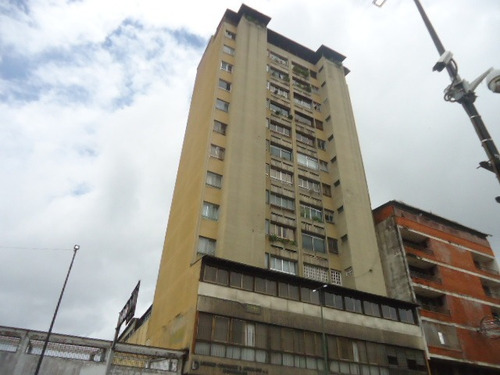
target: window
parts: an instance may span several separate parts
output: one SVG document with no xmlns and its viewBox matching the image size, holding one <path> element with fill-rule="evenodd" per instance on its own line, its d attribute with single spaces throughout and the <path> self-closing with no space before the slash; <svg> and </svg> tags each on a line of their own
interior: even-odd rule
<svg viewBox="0 0 500 375">
<path fill-rule="evenodd" d="M 321 112 L 321 104 L 313 101 L 313 107 L 315 111 Z"/>
<path fill-rule="evenodd" d="M 332 196 L 331 192 L 331 188 L 330 185 L 326 184 L 323 183 L 322 185 L 322 189 L 323 195 L 330 197 Z"/>
<path fill-rule="evenodd" d="M 228 30 L 225 30 L 225 36 L 229 38 L 230 39 L 235 40 L 236 38 L 236 34 Z"/>
<path fill-rule="evenodd" d="M 277 224 L 266 221 L 267 224 L 268 222 L 268 234 L 270 235 L 274 235 L 280 238 L 287 239 L 291 241 L 295 241 L 295 233 L 294 229 L 282 226 L 282 225 Z"/>
<path fill-rule="evenodd" d="M 289 80 L 289 75 L 286 73 L 272 67 L 268 66 L 268 70 L 271 76 L 278 79 L 283 80 L 288 82 Z"/>
<path fill-rule="evenodd" d="M 293 175 L 290 173 L 279 170 L 272 168 L 270 170 L 270 177 L 272 178 L 288 184 L 292 184 L 293 182 Z"/>
<path fill-rule="evenodd" d="M 223 89 L 227 91 L 231 91 L 231 83 L 228 82 L 224 80 L 220 79 L 219 80 L 219 88 Z"/>
<path fill-rule="evenodd" d="M 230 286 L 235 288 L 247 290 L 252 291 L 253 289 L 254 279 L 253 281 L 253 276 L 243 274 L 236 272 L 231 272 L 230 275 Z"/>
<path fill-rule="evenodd" d="M 229 272 L 226 270 L 213 267 L 207 265 L 204 267 L 203 280 L 206 281 L 211 282 L 223 285 L 228 285 L 229 277 Z"/>
<path fill-rule="evenodd" d="M 341 271 L 332 269 L 330 270 L 331 282 L 331 283 L 337 285 L 342 285 L 342 280 Z"/>
<path fill-rule="evenodd" d="M 312 93 L 317 94 L 319 94 L 319 88 L 317 86 L 311 85 L 311 89 Z"/>
<path fill-rule="evenodd" d="M 273 52 L 269 51 L 269 58 L 273 61 L 279 64 L 286 66 L 288 66 L 288 60 L 285 58 Z"/>
<path fill-rule="evenodd" d="M 343 212 L 344 211 L 344 207 L 343 206 L 339 206 L 337 210 L 339 214 Z"/>
<path fill-rule="evenodd" d="M 446 307 L 446 299 L 445 295 L 425 296 L 420 295 L 416 293 L 416 299 L 417 301 L 423 309 L 436 312 L 448 314 L 449 312 Z"/>
<path fill-rule="evenodd" d="M 282 126 L 282 125 L 271 120 L 270 122 L 269 120 L 269 129 L 272 130 L 272 131 L 286 136 L 289 137 L 291 133 L 290 128 Z"/>
<path fill-rule="evenodd" d="M 382 316 L 381 315 L 380 308 L 378 304 L 373 302 L 368 301 L 364 300 L 366 301 L 363 301 L 363 305 L 364 313 L 367 315 L 378 317 Z"/>
<path fill-rule="evenodd" d="M 230 64 L 224 61 L 222 61 L 221 64 L 221 70 L 227 71 L 227 72 L 231 73 L 233 70 L 233 65 Z"/>
<path fill-rule="evenodd" d="M 229 337 L 229 318 L 219 316 L 215 316 L 213 324 L 214 322 L 213 340 L 216 341 L 227 342 Z"/>
<path fill-rule="evenodd" d="M 289 198 L 272 193 L 270 193 L 269 196 L 269 203 L 272 205 L 294 211 L 295 209 L 295 205 L 294 200 Z"/>
<path fill-rule="evenodd" d="M 328 172 L 328 162 L 321 160 L 319 160 L 319 168 L 321 171 Z"/>
<path fill-rule="evenodd" d="M 308 190 L 313 191 L 317 193 L 320 193 L 320 185 L 318 182 L 304 178 L 300 176 L 299 177 L 299 185 L 300 187 Z"/>
<path fill-rule="evenodd" d="M 271 144 L 270 147 L 270 151 L 271 155 L 287 160 L 291 161 L 292 159 L 292 152 L 289 150 Z"/>
<path fill-rule="evenodd" d="M 336 180 L 334 183 L 334 187 L 338 187 L 340 184 L 340 180 Z M 334 162 L 333 158 L 332 161 L 333 162 Z"/>
<path fill-rule="evenodd" d="M 300 290 L 301 297 L 301 301 L 311 303 L 318 304 L 320 303 L 319 296 L 320 293 L 316 292 L 313 291 L 313 289 L 305 287 L 301 287 Z M 318 268 L 317 267 L 308 265 L 304 265 L 304 277 L 307 277 L 306 274 L 313 276 L 315 273 L 314 268 Z M 306 270 L 306 266 L 308 270 L 307 272 Z"/>
<path fill-rule="evenodd" d="M 225 112 L 228 112 L 229 110 L 229 103 L 220 99 L 217 99 L 216 102 L 216 108 Z"/>
<path fill-rule="evenodd" d="M 353 276 L 353 269 L 352 267 L 348 267 L 344 270 L 345 272 L 345 276 L 348 277 Z"/>
<path fill-rule="evenodd" d="M 448 325 L 435 323 L 426 321 L 422 321 L 422 327 L 423 327 L 428 346 L 444 346 L 449 348 L 460 349 L 460 343 L 458 339 L 456 327 Z"/>
<path fill-rule="evenodd" d="M 215 255 L 216 240 L 200 236 L 199 238 L 197 252 L 200 254 Z"/>
<path fill-rule="evenodd" d="M 297 275 L 297 264 L 295 261 L 286 259 L 280 258 L 270 255 L 269 258 L 269 269 L 277 271 L 294 275 Z"/>
<path fill-rule="evenodd" d="M 302 247 L 306 250 L 318 252 L 323 253 L 325 253 L 325 242 L 324 238 L 311 235 L 306 233 L 302 233 Z"/>
<path fill-rule="evenodd" d="M 306 278 L 315 280 L 327 283 L 328 281 L 328 269 L 321 267 L 308 264 L 304 264 L 304 277 Z M 318 294 L 319 295 L 320 294 L 316 292 L 316 294 Z"/>
<path fill-rule="evenodd" d="M 207 174 L 206 179 L 206 183 L 207 185 L 219 188 L 223 187 L 222 186 L 222 176 L 218 174 L 208 171 Z"/>
<path fill-rule="evenodd" d="M 210 156 L 214 157 L 221 160 L 224 160 L 224 157 L 225 149 L 219 146 L 215 145 L 212 144 L 211 147 L 210 152 Z"/>
<path fill-rule="evenodd" d="M 315 125 L 317 129 L 322 130 L 324 129 L 323 124 L 323 122 L 316 119 L 315 121 Z"/>
<path fill-rule="evenodd" d="M 348 311 L 360 313 L 362 313 L 362 307 L 361 300 L 358 299 L 353 297 L 346 296 L 345 299 L 345 309 Z"/>
<path fill-rule="evenodd" d="M 338 309 L 343 309 L 343 298 L 341 295 L 329 292 L 325 292 L 325 305 L 331 307 Z M 340 280 L 340 284 L 336 284 L 341 286 L 341 281 Z"/>
<path fill-rule="evenodd" d="M 298 122 L 304 124 L 308 126 L 313 127 L 313 122 L 312 118 L 298 112 L 295 112 L 295 116 Z"/>
<path fill-rule="evenodd" d="M 298 286 L 291 284 L 283 282 L 279 282 L 278 285 L 278 294 L 280 297 L 295 300 L 299 300 L 299 290 Z"/>
<path fill-rule="evenodd" d="M 286 90 L 278 86 L 268 83 L 268 89 L 274 94 L 282 97 L 287 99 L 289 98 L 289 94 L 288 90 Z"/>
<path fill-rule="evenodd" d="M 202 216 L 205 218 L 214 220 L 218 220 L 218 218 L 219 206 L 215 204 L 208 202 L 203 202 Z"/>
<path fill-rule="evenodd" d="M 327 237 L 328 249 L 330 253 L 335 254 L 339 254 L 338 243 L 337 239 L 329 237 Z"/>
<path fill-rule="evenodd" d="M 278 105 L 272 102 L 269 102 L 269 107 L 271 111 L 272 112 L 277 115 L 283 116 L 287 117 L 290 116 L 290 112 L 289 109 Z"/>
<path fill-rule="evenodd" d="M 382 305 L 382 316 L 387 319 L 394 320 L 398 321 L 397 311 L 394 307 L 386 305 Z"/>
<path fill-rule="evenodd" d="M 305 91 L 309 93 L 311 92 L 311 87 L 308 83 L 298 79 L 293 78 L 292 83 L 293 81 L 293 86 L 301 90 Z"/>
<path fill-rule="evenodd" d="M 255 291 L 258 292 L 270 295 L 277 295 L 277 286 L 276 281 L 266 279 L 259 277 L 255 277 Z"/>
<path fill-rule="evenodd" d="M 325 209 L 324 212 L 325 221 L 329 223 L 334 223 L 334 212 L 330 210 Z"/>
<path fill-rule="evenodd" d="M 314 147 L 314 138 L 312 138 L 297 132 L 296 135 L 297 141 L 308 145 Z"/>
<path fill-rule="evenodd" d="M 300 213 L 301 217 L 316 221 L 321 222 L 323 221 L 323 217 L 322 210 L 320 209 L 315 208 L 301 203 L 300 206 Z"/>
<path fill-rule="evenodd" d="M 406 309 L 400 308 L 398 309 L 399 313 L 399 317 L 401 322 L 415 324 L 414 316 L 413 313 L 412 309 Z"/>
<path fill-rule="evenodd" d="M 309 168 L 314 170 L 318 170 L 319 168 L 318 161 L 317 159 L 303 154 L 297 153 L 297 162 L 298 164 Z"/>
<path fill-rule="evenodd" d="M 234 55 L 235 51 L 234 48 L 230 47 L 231 46 L 224 45 L 223 48 L 223 52 L 230 55 Z"/>
<path fill-rule="evenodd" d="M 312 109 L 312 101 L 300 95 L 294 94 L 294 100 L 295 104 L 299 105 L 308 109 Z M 309 86 L 309 90 L 310 92 L 310 88 Z"/>
<path fill-rule="evenodd" d="M 223 123 L 216 120 L 214 122 L 214 126 L 213 130 L 216 132 L 221 134 L 224 135 L 226 134 L 227 125 Z"/>
<path fill-rule="evenodd" d="M 322 150 L 326 150 L 326 142 L 324 140 L 318 139 L 317 140 L 317 147 Z"/>
</svg>

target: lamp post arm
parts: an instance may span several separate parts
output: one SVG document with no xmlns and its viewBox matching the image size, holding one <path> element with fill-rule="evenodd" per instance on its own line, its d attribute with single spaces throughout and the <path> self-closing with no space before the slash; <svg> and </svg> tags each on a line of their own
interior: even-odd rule
<svg viewBox="0 0 500 375">
<path fill-rule="evenodd" d="M 452 83 L 449 88 L 449 92 L 454 92 L 459 94 L 456 101 L 462 105 L 470 119 L 483 148 L 487 155 L 488 161 L 479 165 L 494 173 L 500 184 L 500 155 L 485 125 L 474 104 L 476 96 L 473 90 L 459 76 L 457 66 L 453 59 L 451 62 L 446 64 L 446 68 L 451 79 Z M 441 57 L 445 53 L 445 49 L 419 0 L 414 0 L 418 10 L 437 49 Z M 500 197 L 496 197 L 497 200 L 500 204 Z"/>
</svg>

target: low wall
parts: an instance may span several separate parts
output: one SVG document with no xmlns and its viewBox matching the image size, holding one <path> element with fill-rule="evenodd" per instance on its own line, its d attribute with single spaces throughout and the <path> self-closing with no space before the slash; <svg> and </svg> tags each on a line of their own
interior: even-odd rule
<svg viewBox="0 0 500 375">
<path fill-rule="evenodd" d="M 111 354 L 111 341 L 102 340 L 57 334 L 51 334 L 40 370 L 39 375 L 68 374 L 75 375 L 114 375 L 181 374 L 186 352 L 121 343 L 117 343 Z M 19 375 L 27 375 L 34 374 L 47 332 L 33 331 L 17 328 L 0 326 L 0 374 Z M 112 356 L 112 362 L 107 374 L 108 361 Z"/>
</svg>

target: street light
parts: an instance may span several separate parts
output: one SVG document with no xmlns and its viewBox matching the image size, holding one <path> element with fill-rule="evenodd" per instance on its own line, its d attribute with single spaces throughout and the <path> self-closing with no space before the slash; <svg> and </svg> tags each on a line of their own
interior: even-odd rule
<svg viewBox="0 0 500 375">
<path fill-rule="evenodd" d="M 424 10 L 419 0 L 414 0 L 415 4 L 438 51 L 440 58 L 434 66 L 432 70 L 440 72 L 446 68 L 452 82 L 445 90 L 444 100 L 451 102 L 456 102 L 461 104 L 470 119 L 483 148 L 486 153 L 488 160 L 479 163 L 479 166 L 495 174 L 500 184 L 500 155 L 482 119 L 474 105 L 476 95 L 474 91 L 481 81 L 486 78 L 486 82 L 489 89 L 496 93 L 500 93 L 500 70 L 491 68 L 479 76 L 471 83 L 460 77 L 458 73 L 458 67 L 451 52 L 445 49 Z M 373 0 L 373 4 L 380 7 L 385 3 L 385 0 Z M 500 196 L 495 198 L 498 203 L 500 203 Z"/>
<path fill-rule="evenodd" d="M 72 259 L 65 279 L 56 307 L 46 338 L 40 355 L 34 375 L 38 375 L 44 356 L 49 340 L 55 321 L 58 311 L 65 289 L 68 280 L 73 264 L 76 254 L 80 247 L 79 245 L 74 245 L 74 251 Z"/>
<path fill-rule="evenodd" d="M 323 369 L 325 375 L 329 374 L 328 367 L 327 345 L 324 321 L 323 306 L 325 302 L 325 298 L 324 289 L 325 288 L 329 286 L 327 284 L 323 284 L 323 285 L 313 290 L 314 294 L 316 292 L 320 293 L 319 294 L 320 311 L 321 317 L 321 325 L 323 354 L 323 358 L 324 362 Z"/>
</svg>

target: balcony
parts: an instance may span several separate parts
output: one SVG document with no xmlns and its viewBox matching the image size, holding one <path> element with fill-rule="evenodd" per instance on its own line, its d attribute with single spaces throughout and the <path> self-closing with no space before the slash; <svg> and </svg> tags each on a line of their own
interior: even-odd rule
<svg viewBox="0 0 500 375">
<path fill-rule="evenodd" d="M 293 218 L 288 217 L 284 216 L 281 213 L 273 212 L 271 214 L 271 221 L 272 221 L 279 224 L 294 228 L 296 227 L 296 220 Z M 276 212 L 276 208 L 273 207 L 272 210 Z"/>
<path fill-rule="evenodd" d="M 301 225 L 301 229 L 304 231 L 314 234 L 324 236 L 325 234 L 325 229 L 322 227 L 310 223 L 304 222 L 302 222 Z"/>
<path fill-rule="evenodd" d="M 498 266 L 494 258 L 494 257 L 486 255 L 486 254 L 475 253 L 471 253 L 472 255 L 473 260 L 474 264 L 477 269 L 493 275 L 499 275 Z"/>
<path fill-rule="evenodd" d="M 318 207 L 322 206 L 322 200 L 320 199 L 315 198 L 309 195 L 300 193 L 300 201 L 304 203 L 310 204 L 314 206 L 318 206 Z"/>
<path fill-rule="evenodd" d="M 446 296 L 443 294 L 428 290 L 416 287 L 415 290 L 415 294 L 416 300 L 420 307 L 424 310 L 447 315 L 450 316 L 450 311 L 447 305 Z"/>
<path fill-rule="evenodd" d="M 417 278 L 426 280 L 441 284 L 442 284 L 442 280 L 438 277 L 436 276 L 435 272 L 438 272 L 434 270 L 437 267 L 433 267 L 429 269 L 420 269 L 415 267 L 409 266 L 410 276 L 413 278 Z"/>
<path fill-rule="evenodd" d="M 430 281 L 436 283 L 442 284 L 442 281 L 439 277 L 439 272 L 438 268 L 435 264 L 430 262 L 426 259 L 411 253 L 407 253 L 407 259 L 410 275 L 413 278 L 417 278 L 421 280 L 425 280 Z"/>
</svg>

